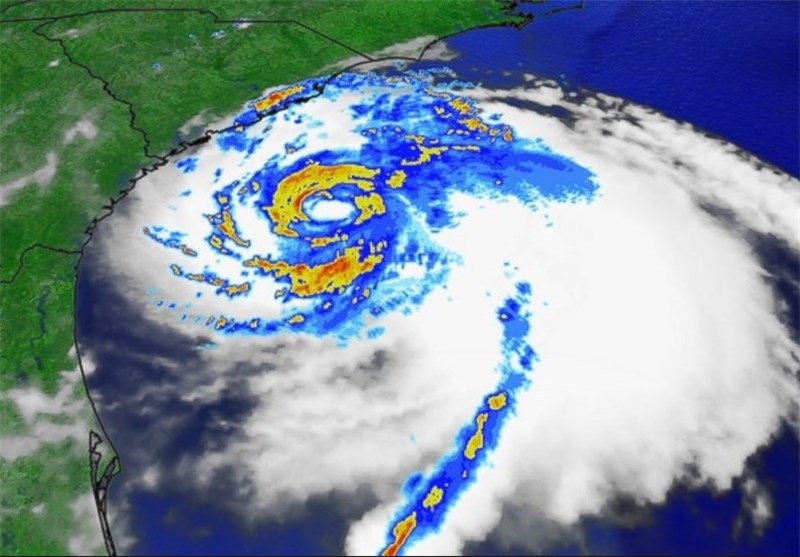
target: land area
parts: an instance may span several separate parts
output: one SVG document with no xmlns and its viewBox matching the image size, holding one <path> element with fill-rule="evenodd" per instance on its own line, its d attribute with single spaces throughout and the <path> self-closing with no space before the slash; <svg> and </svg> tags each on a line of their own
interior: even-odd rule
<svg viewBox="0 0 800 557">
<path fill-rule="evenodd" d="M 319 75 L 344 60 L 371 59 L 382 49 L 420 37 L 442 37 L 478 26 L 522 23 L 512 4 L 488 0 L 309 0 L 303 1 L 11 0 L 0 1 L 0 437 L 0 555 L 57 554 L 105 548 L 85 545 L 77 535 L 87 528 L 99 530 L 97 516 L 87 518 L 80 505 L 93 486 L 88 459 L 88 431 L 97 428 L 81 381 L 74 346 L 74 312 L 76 280 L 81 253 L 99 220 L 107 217 L 141 174 L 162 164 L 182 145 L 202 137 L 209 124 L 235 110 L 267 88 Z"/>
</svg>

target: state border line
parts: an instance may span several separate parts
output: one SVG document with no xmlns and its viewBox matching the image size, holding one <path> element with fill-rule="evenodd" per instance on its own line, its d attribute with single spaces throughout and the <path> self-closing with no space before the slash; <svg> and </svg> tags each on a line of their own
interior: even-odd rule
<svg viewBox="0 0 800 557">
<path fill-rule="evenodd" d="M 131 184 L 109 199 L 110 203 L 101 208 L 107 212 L 94 216 L 84 231 L 86 237 L 78 250 L 63 250 L 40 244 L 29 246 L 20 258 L 20 265 L 13 278 L 20 274 L 24 261 L 24 254 L 38 247 L 62 253 L 77 254 L 78 258 L 75 267 L 75 286 L 73 296 L 73 341 L 85 391 L 102 436 L 90 428 L 89 434 L 89 450 L 90 478 L 98 516 L 106 548 L 109 555 L 117 555 L 106 512 L 106 498 L 108 486 L 113 478 L 122 471 L 120 454 L 103 424 L 88 385 L 78 342 L 78 322 L 77 315 L 78 289 L 81 273 L 80 267 L 87 247 L 92 240 L 99 224 L 114 213 L 116 206 L 132 192 L 140 180 L 168 163 L 170 159 L 192 147 L 203 144 L 211 140 L 213 136 L 234 130 L 235 124 L 221 129 L 207 129 L 194 140 L 181 142 L 150 166 L 142 168 L 135 177 L 128 180 Z M 342 74 L 365 65 L 395 61 L 420 62 L 433 46 L 459 35 L 484 28 L 509 28 L 521 30 L 535 20 L 534 15 L 517 12 L 518 7 L 530 0 L 498 0 L 504 6 L 500 9 L 508 15 L 517 15 L 522 19 L 518 22 L 500 22 L 477 25 L 435 38 L 426 44 L 416 57 L 404 56 L 390 56 L 375 58 L 360 52 L 321 32 L 296 20 L 222 20 L 210 9 L 160 8 L 140 8 L 124 10 L 131 12 L 188 12 L 212 15 L 217 23 L 293 23 L 309 30 L 357 54 L 366 59 L 347 66 L 333 73 L 317 88 L 314 95 L 290 101 L 283 107 L 265 112 L 247 126 L 253 125 L 268 117 L 286 110 L 290 107 L 307 102 L 323 94 L 326 86 Z M 114 455 L 98 479 L 95 460 L 102 455 L 95 449 L 103 441 L 107 442 Z M 43 21 L 43 25 L 70 17 L 84 16 L 107 12 L 101 11 L 46 18 L 10 19 L 0 19 L 0 23 L 16 23 L 36 21 Z M 584 7 L 585 0 L 577 0 L 570 9 L 580 9 Z M 2 10 L 6 10 L 32 0 L 23 0 Z M 561 8 L 541 15 L 546 16 L 565 10 Z"/>
<path fill-rule="evenodd" d="M 125 8 L 109 8 L 79 12 L 57 16 L 42 16 L 26 18 L 0 18 L 0 24 L 19 23 L 26 23 L 40 21 L 44 24 L 48 24 L 67 19 L 101 15 L 135 13 L 168 13 L 172 14 L 189 13 L 212 16 L 214 19 L 213 23 L 228 24 L 239 23 L 296 25 L 369 60 L 374 60 L 372 57 L 321 31 L 299 20 L 293 19 L 271 19 L 249 18 L 228 19 L 222 18 L 210 8 L 143 8 L 127 7 Z M 23 2 L 5 7 L 4 11 L 12 7 L 17 6 Z"/>
</svg>

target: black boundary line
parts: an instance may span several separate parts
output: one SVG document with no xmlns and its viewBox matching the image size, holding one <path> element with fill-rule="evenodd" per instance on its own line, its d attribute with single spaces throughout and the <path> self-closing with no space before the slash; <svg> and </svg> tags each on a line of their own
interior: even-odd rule
<svg viewBox="0 0 800 557">
<path fill-rule="evenodd" d="M 196 140 L 181 142 L 163 157 L 154 157 L 160 161 L 149 167 L 142 168 L 140 175 L 130 179 L 130 186 L 120 191 L 116 198 L 110 198 L 110 204 L 102 207 L 108 212 L 99 217 L 94 217 L 85 230 L 87 238 L 78 250 L 65 250 L 37 243 L 26 248 L 20 256 L 20 265 L 11 280 L 0 280 L 0 284 L 8 284 L 19 275 L 22 269 L 24 255 L 37 248 L 64 254 L 79 254 L 75 267 L 75 284 L 73 300 L 73 341 L 85 391 L 97 423 L 102 431 L 105 441 L 111 446 L 114 456 L 106 466 L 100 479 L 96 479 L 97 464 L 103 455 L 95 449 L 104 441 L 95 431 L 90 430 L 89 443 L 90 479 L 106 548 L 109 555 L 117 555 L 106 513 L 106 492 L 111 480 L 121 471 L 121 460 L 118 452 L 106 430 L 89 391 L 77 339 L 77 288 L 80 278 L 80 267 L 85 249 L 93 238 L 97 225 L 112 214 L 116 205 L 131 193 L 138 181 L 167 163 L 169 158 L 190 148 L 210 141 L 213 135 L 230 131 L 235 125 L 220 130 L 208 129 Z M 484 28 L 511 28 L 520 31 L 535 20 L 534 14 L 516 12 L 521 4 L 536 4 L 547 0 L 494 0 L 503 5 L 500 9 L 508 15 L 515 15 L 523 19 L 519 23 L 503 22 L 478 25 L 438 37 L 424 46 L 417 57 L 401 56 L 374 58 L 354 50 L 340 42 L 296 20 L 220 20 L 216 14 L 206 9 L 189 10 L 181 9 L 131 9 L 125 11 L 187 11 L 213 15 L 217 23 L 292 23 L 315 33 L 364 57 L 365 61 L 352 64 L 330 75 L 322 85 L 316 87 L 316 93 L 308 97 L 288 101 L 285 107 L 261 114 L 258 119 L 245 126 L 250 126 L 293 105 L 304 103 L 322 94 L 326 85 L 343 73 L 363 65 L 398 60 L 413 62 L 421 61 L 429 49 L 438 43 L 467 32 Z M 575 4 L 551 9 L 538 16 L 545 17 L 568 11 L 585 9 L 586 0 L 576 0 Z M 786 172 L 769 163 L 764 163 L 748 152 L 740 151 L 756 159 L 760 168 L 768 168 L 777 173 Z M 692 125 L 694 129 L 710 137 L 726 141 L 722 137 Z M 96 14 L 100 11 L 49 18 L 53 22 L 62 18 Z M 0 10 L 0 14 L 13 7 L 28 3 L 34 0 L 22 0 Z M 0 17 L 0 23 L 22 22 L 27 20 L 4 20 Z M 133 104 L 127 103 L 133 112 Z M 36 21 L 35 17 L 26 21 Z"/>
<path fill-rule="evenodd" d="M 166 163 L 166 158 L 150 153 L 149 149 L 150 141 L 146 131 L 136 125 L 136 113 L 134 104 L 119 97 L 112 90 L 109 82 L 96 74 L 86 65 L 76 61 L 68 51 L 63 39 L 59 39 L 48 36 L 41 29 L 45 26 L 62 19 L 119 13 L 153 13 L 157 12 L 178 13 L 194 13 L 213 16 L 215 23 L 293 24 L 312 32 L 364 58 L 369 62 L 378 62 L 388 60 L 404 60 L 412 63 L 420 61 L 432 46 L 464 32 L 485 27 L 515 26 L 519 31 L 534 19 L 533 14 L 517 14 L 525 19 L 519 24 L 507 22 L 481 25 L 439 37 L 424 46 L 417 57 L 400 56 L 376 59 L 349 46 L 297 20 L 265 20 L 261 19 L 231 20 L 224 20 L 210 10 L 203 8 L 110 8 L 108 9 L 67 14 L 63 16 L 30 18 L 0 19 L 0 23 L 18 23 L 42 21 L 41 25 L 35 27 L 32 32 L 50 42 L 57 43 L 70 63 L 85 70 L 91 78 L 101 82 L 104 90 L 113 100 L 127 106 L 130 116 L 129 127 L 140 134 L 144 141 L 143 151 L 146 158 L 152 158 Z M 18 277 L 24 264 L 24 258 L 32 249 L 41 248 L 68 254 L 79 254 L 82 250 L 66 250 L 37 243 L 27 247 L 20 255 L 17 268 L 9 279 L 0 279 L 0 284 L 10 284 Z M 520 4 L 530 3 L 535 4 L 538 0 L 495 0 L 505 5 L 501 10 L 512 16 Z M 546 16 L 573 9 L 583 9 L 585 0 L 578 0 L 574 5 L 556 8 L 541 15 Z M 2 9 L 0 13 L 14 7 L 35 1 L 33 0 L 21 0 Z M 167 157 L 177 154 L 173 148 Z M 111 198 L 112 206 L 115 201 Z"/>
<path fill-rule="evenodd" d="M 242 23 L 296 25 L 364 58 L 369 61 L 376 61 L 373 57 L 360 52 L 336 39 L 297 20 L 285 19 L 268 20 L 264 19 L 249 19 L 235 20 L 223 19 L 211 10 L 203 8 L 111 8 L 107 9 L 83 12 L 51 17 L 0 19 L 0 23 L 20 23 L 41 21 L 41 24 L 31 29 L 33 33 L 47 41 L 58 44 L 63 54 L 71 64 L 84 70 L 90 78 L 100 82 L 105 93 L 114 101 L 127 107 L 129 114 L 129 127 L 143 137 L 143 151 L 145 158 L 155 159 L 159 162 L 167 162 L 165 158 L 150 152 L 150 140 L 146 131 L 136 124 L 136 110 L 133 103 L 120 97 L 112 90 L 110 82 L 93 72 L 89 66 L 77 61 L 68 50 L 63 39 L 51 37 L 43 31 L 44 27 L 60 20 L 98 15 L 137 13 L 190 13 L 214 17 L 213 23 Z M 10 284 L 18 277 L 24 264 L 24 256 L 33 249 L 38 247 L 66 253 L 80 253 L 80 250 L 66 250 L 37 243 L 27 247 L 20 255 L 17 268 L 9 279 L 0 280 L 0 284 Z M 17 3 L 6 6 L 1 13 L 10 8 L 34 1 L 32 0 L 23 0 Z M 175 154 L 171 151 L 167 156 Z M 110 202 L 115 203 L 113 197 Z"/>
<path fill-rule="evenodd" d="M 41 249 L 60 254 L 69 255 L 79 255 L 81 250 L 70 250 L 54 247 L 39 243 L 35 243 L 26 248 L 21 252 L 17 268 L 10 278 L 0 280 L 0 284 L 11 284 L 21 273 L 24 267 L 24 259 L 26 255 L 36 249 Z"/>
<path fill-rule="evenodd" d="M 114 213 L 116 206 L 131 193 L 139 181 L 168 163 L 170 158 L 191 148 L 208 142 L 215 135 L 235 130 L 236 123 L 221 129 L 206 129 L 200 137 L 190 141 L 182 141 L 165 155 L 155 157 L 157 162 L 140 170 L 137 176 L 129 179 L 129 185 L 123 189 L 102 208 L 106 212 L 94 217 L 84 231 L 86 238 L 77 251 L 63 250 L 40 244 L 29 246 L 20 258 L 20 266 L 14 274 L 15 279 L 22 269 L 24 255 L 37 247 L 58 253 L 77 254 L 78 259 L 75 265 L 75 284 L 73 292 L 73 342 L 85 392 L 102 436 L 90 429 L 89 446 L 90 480 L 106 548 L 109 555 L 117 555 L 106 512 L 106 496 L 109 483 L 121 470 L 121 458 L 99 415 L 96 404 L 89 390 L 78 340 L 77 309 L 80 268 L 87 247 L 93 238 L 99 224 Z M 124 10 L 130 12 L 191 12 L 214 16 L 217 23 L 294 23 L 354 52 L 366 59 L 347 66 L 331 74 L 323 83 L 316 86 L 313 95 L 287 102 L 285 106 L 259 114 L 258 119 L 246 125 L 251 126 L 294 105 L 305 103 L 323 94 L 326 86 L 344 73 L 372 63 L 396 61 L 420 62 L 431 47 L 453 37 L 482 28 L 509 28 L 520 30 L 534 21 L 534 15 L 517 12 L 518 6 L 531 0 L 495 0 L 501 4 L 501 11 L 509 16 L 516 15 L 522 19 L 517 23 L 512 21 L 481 24 L 438 37 L 425 45 L 417 57 L 393 56 L 374 58 L 347 47 L 338 41 L 294 20 L 221 20 L 209 9 L 136 9 Z M 47 24 L 66 18 L 101 14 L 121 10 L 102 10 L 58 17 L 0 20 L 0 23 L 14 23 L 35 21 L 44 21 L 34 31 Z M 110 446 L 114 455 L 103 471 L 101 477 L 97 478 L 97 466 L 103 454 L 95 449 L 104 441 Z M 131 127 L 146 136 L 146 132 L 133 127 L 134 108 L 132 104 L 116 98 L 105 85 L 104 90 L 115 100 L 128 105 L 132 113 Z M 103 78 L 96 76 L 84 65 L 75 64 L 86 69 L 90 76 L 107 84 Z M 39 33 L 35 34 L 51 41 L 61 42 Z M 4 9 L 19 5 L 31 0 L 23 0 Z M 585 0 L 579 0 L 578 8 L 583 8 Z"/>
<path fill-rule="evenodd" d="M 544 16 L 549 16 L 553 15 L 567 11 L 574 10 L 580 10 L 584 9 L 586 0 L 580 0 L 572 5 L 563 6 L 554 8 L 547 11 L 542 14 Z"/>
<path fill-rule="evenodd" d="M 115 94 L 111 88 L 111 84 L 105 79 L 94 73 L 90 67 L 78 61 L 71 55 L 66 46 L 64 39 L 51 37 L 44 32 L 42 28 L 59 20 L 60 18 L 45 21 L 32 29 L 33 33 L 38 36 L 49 42 L 58 44 L 70 64 L 86 71 L 90 78 L 101 83 L 104 91 L 112 100 L 127 107 L 129 114 L 129 127 L 140 134 L 143 139 L 143 152 L 146 158 L 150 158 L 161 159 L 156 155 L 152 154 L 149 149 L 150 145 L 150 140 L 145 130 L 137 126 L 136 121 L 136 112 L 133 104 Z"/>
<path fill-rule="evenodd" d="M 9 9 L 20 5 L 32 2 L 34 0 L 22 0 L 20 1 L 15 3 L 11 3 L 0 9 L 0 14 L 4 13 L 5 12 Z"/>
<path fill-rule="evenodd" d="M 298 20 L 292 19 L 224 19 L 210 9 L 206 8 L 140 8 L 128 7 L 126 8 L 110 8 L 80 12 L 49 17 L 45 16 L 25 18 L 12 18 L 0 19 L 0 23 L 19 23 L 41 21 L 47 24 L 61 20 L 96 15 L 103 15 L 133 13 L 171 13 L 175 14 L 188 13 L 213 16 L 213 23 L 238 23 L 271 24 L 296 25 L 367 59 L 373 58 L 344 43 Z M 4 10 L 9 8 L 31 0 L 23 0 L 22 2 L 8 6 Z"/>
</svg>

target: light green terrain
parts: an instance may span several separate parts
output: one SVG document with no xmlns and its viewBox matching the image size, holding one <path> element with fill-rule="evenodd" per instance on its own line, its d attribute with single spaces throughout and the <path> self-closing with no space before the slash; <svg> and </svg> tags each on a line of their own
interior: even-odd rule
<svg viewBox="0 0 800 557">
<path fill-rule="evenodd" d="M 85 509 L 92 502 L 88 452 L 88 431 L 97 428 L 77 370 L 73 339 L 76 267 L 95 218 L 102 218 L 139 173 L 162 159 L 182 141 L 200 138 L 207 124 L 233 112 L 265 88 L 314 76 L 345 60 L 362 58 L 387 47 L 423 36 L 443 36 L 480 25 L 521 22 L 502 3 L 491 0 L 341 0 L 283 1 L 37 0 L 0 2 L 0 326 L 0 555 L 57 554 L 103 550 L 97 517 Z M 253 20 L 250 25 L 236 29 L 230 20 Z"/>
</svg>

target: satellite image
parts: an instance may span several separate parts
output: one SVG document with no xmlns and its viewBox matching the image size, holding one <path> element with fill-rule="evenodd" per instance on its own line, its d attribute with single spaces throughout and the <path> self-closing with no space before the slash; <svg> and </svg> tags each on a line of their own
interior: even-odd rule
<svg viewBox="0 0 800 557">
<path fill-rule="evenodd" d="M 800 555 L 800 3 L 796 0 L 0 0 L 0 555 Z"/>
</svg>

